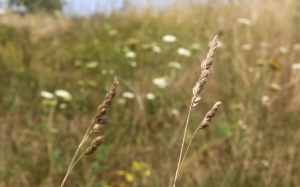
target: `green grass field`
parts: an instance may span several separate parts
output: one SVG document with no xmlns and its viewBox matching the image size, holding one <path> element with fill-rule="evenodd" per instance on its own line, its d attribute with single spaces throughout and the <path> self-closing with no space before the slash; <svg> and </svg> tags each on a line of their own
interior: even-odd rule
<svg viewBox="0 0 300 187">
<path fill-rule="evenodd" d="M 92 187 L 161 187 L 172 186 L 177 165 L 183 132 L 193 88 L 200 75 L 200 64 L 206 57 L 210 43 L 216 34 L 221 42 L 216 52 L 215 58 L 208 81 L 201 94 L 201 100 L 197 107 L 193 109 L 186 138 L 188 141 L 206 113 L 217 100 L 223 102 L 209 127 L 198 132 L 192 144 L 178 179 L 177 187 L 300 187 L 300 67 L 300 3 L 296 0 L 263 1 L 239 2 L 223 4 L 200 4 L 173 6 L 163 10 L 157 10 L 153 8 L 123 9 L 108 16 L 96 15 L 86 18 L 65 18 L 59 15 L 46 15 L 42 14 L 20 16 L 10 12 L 0 16 L 0 187 L 55 187 L 60 185 L 75 151 L 99 105 L 103 100 L 115 76 L 117 76 L 120 82 L 117 94 L 108 112 L 108 122 L 103 130 L 104 142 L 94 154 L 84 157 L 76 166 L 69 177 L 65 186 Z M 54 93 L 58 90 L 67 90 L 72 96 L 68 98 L 47 99 L 41 96 L 42 91 Z M 166 35 L 176 36 L 176 41 L 167 42 L 162 39 Z"/>
</svg>

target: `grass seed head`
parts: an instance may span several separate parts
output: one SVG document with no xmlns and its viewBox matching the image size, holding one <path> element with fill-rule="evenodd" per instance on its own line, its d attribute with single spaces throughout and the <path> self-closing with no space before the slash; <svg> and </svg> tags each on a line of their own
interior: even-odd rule
<svg viewBox="0 0 300 187">
<path fill-rule="evenodd" d="M 103 141 L 103 136 L 99 136 L 97 137 L 92 141 L 90 145 L 86 150 L 84 153 L 84 155 L 88 155 L 92 154 L 96 149 L 97 151 L 97 149 L 101 144 Z"/>
<path fill-rule="evenodd" d="M 214 116 L 216 114 L 217 110 L 221 104 L 221 103 L 219 100 L 218 103 L 217 101 L 209 112 L 208 112 L 203 120 L 199 125 L 197 129 L 197 130 L 202 129 L 208 127 L 209 124 L 211 120 Z"/>
<path fill-rule="evenodd" d="M 105 115 L 108 109 L 112 102 L 112 101 L 116 94 L 118 85 L 119 83 L 117 79 L 117 76 L 116 78 L 115 76 L 114 81 L 111 87 L 104 100 L 102 104 L 98 106 L 98 108 L 97 112 L 95 116 L 95 120 L 96 118 L 97 120 Z"/>
</svg>

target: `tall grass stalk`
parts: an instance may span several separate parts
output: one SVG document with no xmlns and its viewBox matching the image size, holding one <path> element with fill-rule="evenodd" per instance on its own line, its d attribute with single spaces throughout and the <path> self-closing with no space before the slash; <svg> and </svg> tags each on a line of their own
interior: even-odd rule
<svg viewBox="0 0 300 187">
<path fill-rule="evenodd" d="M 204 60 L 201 64 L 201 73 L 200 77 L 198 81 L 193 89 L 193 96 L 189 109 L 184 131 L 181 147 L 175 175 L 174 180 L 173 187 L 175 187 L 181 167 L 184 161 L 189 148 L 192 141 L 197 131 L 200 129 L 206 128 L 211 120 L 211 119 L 215 114 L 221 102 L 217 102 L 214 106 L 207 114 L 203 120 L 195 131 L 185 151 L 183 158 L 182 158 L 187 129 L 189 122 L 191 112 L 192 108 L 196 106 L 200 100 L 201 99 L 199 95 L 207 81 L 207 78 L 209 74 L 209 69 L 211 66 L 213 62 L 215 51 L 218 45 L 218 38 L 216 35 L 214 39 L 213 39 L 211 47 L 207 55 L 206 60 Z"/>
</svg>

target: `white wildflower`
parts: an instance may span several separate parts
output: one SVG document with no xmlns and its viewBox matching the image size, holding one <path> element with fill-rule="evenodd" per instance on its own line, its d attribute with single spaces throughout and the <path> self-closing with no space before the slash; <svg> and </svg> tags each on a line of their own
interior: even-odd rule
<svg viewBox="0 0 300 187">
<path fill-rule="evenodd" d="M 181 65 L 179 62 L 175 62 L 171 61 L 173 62 L 169 62 L 168 66 L 171 67 L 178 69 L 181 69 L 182 66 Z"/>
<path fill-rule="evenodd" d="M 261 100 L 261 104 L 265 106 L 269 106 L 270 104 L 270 100 L 269 96 L 266 96 L 266 95 L 262 97 Z"/>
<path fill-rule="evenodd" d="M 171 109 L 171 113 L 175 115 L 179 115 L 179 111 L 177 109 L 173 108 Z"/>
<path fill-rule="evenodd" d="M 255 68 L 251 67 L 248 67 L 248 70 L 250 73 L 254 73 L 255 72 Z"/>
<path fill-rule="evenodd" d="M 0 15 L 4 15 L 6 12 L 6 10 L 2 8 L 0 8 Z"/>
<path fill-rule="evenodd" d="M 270 166 L 270 162 L 268 160 L 264 159 L 260 161 L 262 162 L 261 163 L 264 167 L 268 168 Z"/>
<path fill-rule="evenodd" d="M 300 43 L 298 43 L 296 44 L 293 45 L 294 50 L 300 50 Z"/>
<path fill-rule="evenodd" d="M 104 76 L 105 75 L 107 74 L 107 70 L 106 69 L 102 69 L 101 72 Z"/>
<path fill-rule="evenodd" d="M 60 105 L 59 103 L 59 108 L 62 109 L 63 109 L 67 108 L 67 104 L 65 103 L 61 103 Z"/>
<path fill-rule="evenodd" d="M 251 21 L 249 19 L 245 18 L 238 18 L 237 22 L 238 20 L 238 23 L 246 25 L 249 25 L 247 26 L 251 25 Z"/>
<path fill-rule="evenodd" d="M 292 64 L 291 68 L 294 70 L 300 70 L 300 63 L 296 63 Z"/>
<path fill-rule="evenodd" d="M 157 46 L 154 46 L 152 49 L 154 52 L 159 53 L 161 52 L 161 48 Z"/>
<path fill-rule="evenodd" d="M 280 47 L 279 50 L 281 53 L 287 53 L 288 51 L 289 50 L 285 47 Z"/>
<path fill-rule="evenodd" d="M 152 93 L 147 93 L 146 96 L 147 99 L 149 100 L 153 100 L 157 97 Z"/>
<path fill-rule="evenodd" d="M 46 91 L 41 91 L 40 94 L 43 98 L 48 99 L 53 99 L 54 97 L 55 96 L 51 93 Z"/>
<path fill-rule="evenodd" d="M 160 77 L 153 79 L 153 83 L 157 86 L 161 88 L 164 88 L 168 86 L 169 84 L 166 78 L 164 77 Z"/>
<path fill-rule="evenodd" d="M 130 63 L 129 61 L 130 66 L 135 67 L 137 66 L 137 63 L 135 61 L 131 61 Z"/>
<path fill-rule="evenodd" d="M 129 58 L 135 58 L 136 57 L 136 53 L 132 51 L 127 51 L 125 54 L 126 57 Z"/>
<path fill-rule="evenodd" d="M 97 67 L 98 66 L 98 62 L 97 61 L 94 61 L 86 63 L 86 65 L 85 66 L 90 69 L 93 69 Z"/>
<path fill-rule="evenodd" d="M 177 52 L 178 52 L 179 55 L 188 57 L 191 56 L 191 52 L 187 49 L 183 48 L 178 48 Z"/>
<path fill-rule="evenodd" d="M 68 91 L 62 90 L 56 90 L 55 93 L 55 95 L 62 98 L 66 100 L 72 100 L 72 96 L 71 95 Z"/>
<path fill-rule="evenodd" d="M 250 50 L 252 48 L 251 44 L 245 44 L 241 47 L 245 50 Z"/>
<path fill-rule="evenodd" d="M 131 92 L 123 92 L 122 95 L 122 97 L 129 99 L 132 99 L 136 96 Z"/>
<path fill-rule="evenodd" d="M 172 35 L 164 35 L 162 39 L 164 42 L 168 42 L 169 43 L 174 42 L 178 39 L 174 36 Z"/>
</svg>

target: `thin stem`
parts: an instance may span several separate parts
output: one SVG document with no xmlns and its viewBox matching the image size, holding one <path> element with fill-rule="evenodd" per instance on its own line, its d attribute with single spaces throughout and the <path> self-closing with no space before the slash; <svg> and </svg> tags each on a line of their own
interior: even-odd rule
<svg viewBox="0 0 300 187">
<path fill-rule="evenodd" d="M 70 167 L 66 174 L 66 176 L 68 176 L 71 172 L 75 166 L 82 157 L 84 154 L 81 154 L 79 158 L 75 161 L 71 168 Z M 61 185 L 61 187 L 63 186 L 67 178 L 67 177 L 65 177 Z"/>
<path fill-rule="evenodd" d="M 52 156 L 53 148 L 52 140 L 52 136 L 51 129 L 52 131 L 53 118 L 55 111 L 55 109 L 56 105 L 53 105 L 49 113 L 47 123 L 48 130 L 47 141 L 47 149 L 49 161 L 49 175 L 50 182 L 49 180 L 50 186 L 53 186 L 53 173 L 54 169 L 53 168 L 53 164 L 54 164 Z"/>
<path fill-rule="evenodd" d="M 193 139 L 194 139 L 194 137 L 196 134 L 198 130 L 199 129 L 196 129 L 191 139 L 192 140 L 190 140 L 184 155 L 181 163 L 179 167 L 178 172 L 179 173 L 184 161 L 187 154 L 189 148 Z"/>
<path fill-rule="evenodd" d="M 69 165 L 67 172 L 61 185 L 61 187 L 63 187 L 63 185 L 69 175 L 72 170 L 74 166 L 77 162 L 77 160 L 75 164 L 74 163 L 75 159 L 79 151 L 79 150 L 81 147 L 85 142 L 90 134 L 89 133 L 92 126 L 94 122 L 94 119 L 93 119 L 86 132 L 78 147 L 77 148 L 76 152 L 75 153 L 70 164 Z"/>
<path fill-rule="evenodd" d="M 185 127 L 183 138 L 181 147 L 180 154 L 177 167 L 174 180 L 173 187 L 177 186 L 176 185 L 176 181 L 179 173 L 179 168 L 181 164 L 181 159 L 184 145 L 185 141 L 186 133 L 189 120 L 191 111 L 193 104 L 194 99 L 193 99 L 190 106 L 186 122 Z"/>
</svg>

